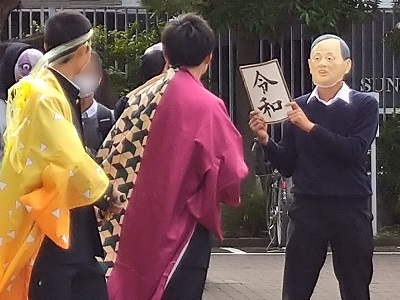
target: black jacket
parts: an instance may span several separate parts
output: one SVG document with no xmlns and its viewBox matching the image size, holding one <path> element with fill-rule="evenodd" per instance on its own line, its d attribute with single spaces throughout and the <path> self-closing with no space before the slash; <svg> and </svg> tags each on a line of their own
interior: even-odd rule
<svg viewBox="0 0 400 300">
<path fill-rule="evenodd" d="M 83 263 L 94 259 L 95 256 L 103 257 L 104 254 L 100 238 L 93 206 L 86 206 L 71 210 L 70 241 L 70 249 L 66 250 L 62 249 L 55 244 L 48 238 L 46 237 L 40 250 L 38 257 L 39 260 L 54 263 Z M 63 89 L 68 100 L 71 106 L 74 124 L 83 141 L 83 134 L 81 118 L 80 105 L 78 99 L 79 90 L 64 77 L 55 71 L 52 71 Z"/>
</svg>

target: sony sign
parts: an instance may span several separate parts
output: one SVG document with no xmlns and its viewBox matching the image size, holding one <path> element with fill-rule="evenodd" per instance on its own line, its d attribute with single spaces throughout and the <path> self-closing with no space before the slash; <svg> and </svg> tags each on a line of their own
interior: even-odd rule
<svg viewBox="0 0 400 300">
<path fill-rule="evenodd" d="M 400 89 L 400 78 L 391 78 L 393 77 L 379 78 L 366 77 L 361 79 L 360 84 L 360 91 L 365 92 L 374 92 L 379 93 L 383 92 L 390 93 L 398 93 Z"/>
</svg>

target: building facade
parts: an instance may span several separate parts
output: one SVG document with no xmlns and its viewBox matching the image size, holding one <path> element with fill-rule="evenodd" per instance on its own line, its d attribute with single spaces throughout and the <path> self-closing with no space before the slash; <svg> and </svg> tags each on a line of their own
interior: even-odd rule
<svg viewBox="0 0 400 300">
<path fill-rule="evenodd" d="M 99 7 L 97 8 L 104 7 L 120 7 L 124 6 L 137 7 L 141 6 L 140 0 L 22 0 L 23 8 L 39 8 L 44 7 L 67 8 L 80 8 L 87 7 L 94 8 Z"/>
</svg>

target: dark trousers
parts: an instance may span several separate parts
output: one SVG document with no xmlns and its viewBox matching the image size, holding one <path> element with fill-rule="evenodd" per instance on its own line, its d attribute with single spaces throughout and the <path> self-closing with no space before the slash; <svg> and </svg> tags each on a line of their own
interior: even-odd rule
<svg viewBox="0 0 400 300">
<path fill-rule="evenodd" d="M 368 197 L 329 198 L 297 196 L 289 209 L 290 220 L 288 230 L 288 241 L 286 251 L 283 290 L 283 300 L 306 300 L 310 299 L 318 279 L 320 271 L 325 262 L 329 243 L 331 245 L 334 271 L 339 283 L 340 293 L 343 300 L 370 300 L 369 286 L 372 278 L 373 268 L 372 262 L 373 250 L 372 217 L 369 211 L 369 201 Z"/>
<path fill-rule="evenodd" d="M 29 296 L 29 300 L 108 300 L 108 296 L 104 273 L 97 261 L 93 260 L 85 263 L 80 264 L 42 263 L 38 260 L 34 267 L 30 283 Z"/>
<path fill-rule="evenodd" d="M 182 258 L 182 259 L 169 282 L 163 296 L 163 300 L 201 300 L 206 280 L 210 258 L 211 252 L 211 240 L 209 231 L 199 224 L 198 224 L 193 236 L 190 241 L 186 251 Z"/>
</svg>

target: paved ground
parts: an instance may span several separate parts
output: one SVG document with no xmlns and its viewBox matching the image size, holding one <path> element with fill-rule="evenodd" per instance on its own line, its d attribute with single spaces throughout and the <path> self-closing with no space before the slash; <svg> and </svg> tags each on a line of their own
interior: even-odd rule
<svg viewBox="0 0 400 300">
<path fill-rule="evenodd" d="M 282 254 L 231 254 L 217 253 L 212 256 L 210 269 L 203 300 L 223 300 L 227 299 L 244 300 L 279 300 L 281 293 L 281 286 L 284 257 Z M 371 296 L 372 300 L 389 300 L 400 299 L 400 257 L 399 253 L 379 253 L 374 256 L 374 265 L 375 271 L 373 281 L 371 287 Z M 330 254 L 323 269 L 312 300 L 335 300 L 340 299 L 336 280 L 334 276 Z"/>
</svg>

